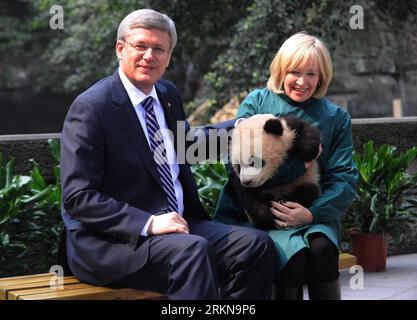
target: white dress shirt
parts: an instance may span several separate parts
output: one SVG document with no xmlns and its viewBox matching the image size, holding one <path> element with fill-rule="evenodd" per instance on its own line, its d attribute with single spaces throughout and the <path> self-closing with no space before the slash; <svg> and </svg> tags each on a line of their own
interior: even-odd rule
<svg viewBox="0 0 417 320">
<path fill-rule="evenodd" d="M 156 92 L 155 86 L 153 86 L 151 93 L 148 95 L 145 94 L 131 83 L 119 66 L 118 72 L 123 85 L 125 88 L 134 108 L 141 126 L 148 142 L 149 146 L 150 144 L 146 123 L 146 113 L 140 103 L 149 96 L 152 96 L 154 100 L 153 105 L 154 110 L 157 121 L 161 130 L 166 151 L 168 163 L 170 167 L 171 174 L 173 181 L 178 207 L 178 212 L 181 216 L 184 210 L 183 199 L 183 190 L 180 182 L 178 178 L 180 170 L 178 164 L 173 141 L 168 133 L 168 127 L 165 118 L 163 109 Z M 141 232 L 141 236 L 147 236 L 147 229 L 154 216 L 152 216 L 147 222 Z"/>
</svg>

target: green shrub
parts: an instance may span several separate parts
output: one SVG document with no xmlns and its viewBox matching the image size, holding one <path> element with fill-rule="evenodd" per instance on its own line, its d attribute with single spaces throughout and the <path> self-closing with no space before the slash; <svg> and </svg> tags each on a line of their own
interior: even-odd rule
<svg viewBox="0 0 417 320">
<path fill-rule="evenodd" d="M 48 184 L 42 174 L 39 166 L 33 159 L 33 168 L 28 176 L 13 175 L 13 158 L 5 164 L 0 154 L 0 277 L 46 272 L 54 264 L 58 246 L 59 235 L 62 228 L 60 213 L 60 203 L 61 199 L 59 164 L 55 166 L 54 172 L 55 180 L 54 184 Z M 50 149 L 55 159 L 59 159 L 59 142 L 55 140 L 49 140 Z"/>
<path fill-rule="evenodd" d="M 407 170 L 411 163 L 416 159 L 417 153 L 417 148 L 414 147 L 402 153 L 398 153 L 395 147 L 384 144 L 379 149 L 375 149 L 372 140 L 363 145 L 363 155 L 354 152 L 353 157 L 358 167 L 359 173 L 359 180 L 357 190 L 357 198 L 347 212 L 344 218 L 344 224 L 345 228 L 357 230 L 365 233 L 389 233 L 397 243 L 403 230 L 413 219 L 417 205 L 415 198 L 417 194 L 416 184 L 417 182 L 417 173 L 409 173 Z"/>
<path fill-rule="evenodd" d="M 197 186 L 200 199 L 205 210 L 212 216 L 216 207 L 219 196 L 221 189 L 226 182 L 228 177 L 225 167 L 222 163 L 218 162 L 219 163 L 212 164 L 205 162 L 206 163 L 197 164 L 191 167 Z"/>
</svg>

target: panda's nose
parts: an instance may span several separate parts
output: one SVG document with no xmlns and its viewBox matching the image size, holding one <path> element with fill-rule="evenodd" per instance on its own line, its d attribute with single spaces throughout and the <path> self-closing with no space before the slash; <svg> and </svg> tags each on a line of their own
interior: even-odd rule
<svg viewBox="0 0 417 320">
<path fill-rule="evenodd" d="M 251 179 L 246 179 L 242 181 L 241 180 L 241 184 L 244 186 L 248 186 L 251 185 L 251 184 L 253 180 Z"/>
</svg>

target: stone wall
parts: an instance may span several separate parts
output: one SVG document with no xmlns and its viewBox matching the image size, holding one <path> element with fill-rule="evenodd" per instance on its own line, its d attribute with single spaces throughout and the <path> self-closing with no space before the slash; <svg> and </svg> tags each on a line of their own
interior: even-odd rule
<svg viewBox="0 0 417 320">
<path fill-rule="evenodd" d="M 334 68 L 334 73 L 327 97 L 337 104 L 346 106 L 353 118 L 380 117 L 392 117 L 392 107 L 394 99 L 402 99 L 403 116 L 417 116 L 417 106 L 417 48 L 417 34 L 415 30 L 416 17 L 410 14 L 405 21 L 396 21 L 396 28 L 392 27 L 385 21 L 368 12 L 365 7 L 365 24 L 363 29 L 349 30 L 343 35 L 344 43 L 331 51 Z"/>
<path fill-rule="evenodd" d="M 56 163 L 51 154 L 48 144 L 48 139 L 59 139 L 60 134 L 56 133 L 57 134 L 42 134 L 20 135 L 0 135 L 0 154 L 2 154 L 5 161 L 6 162 L 13 157 L 15 159 L 14 166 L 14 174 L 27 174 L 33 168 L 33 164 L 28 159 L 33 159 L 37 161 L 41 167 L 42 172 L 47 179 L 52 181 L 53 177 L 53 168 Z"/>
<path fill-rule="evenodd" d="M 402 118 L 382 118 L 360 119 L 352 119 L 352 135 L 355 149 L 360 149 L 365 142 L 372 140 L 377 147 L 383 144 L 388 144 L 396 146 L 400 152 L 417 145 L 417 117 L 404 117 Z"/>
<path fill-rule="evenodd" d="M 417 145 L 417 117 L 406 117 L 404 118 L 384 118 L 362 119 L 352 119 L 352 125 L 353 137 L 355 149 L 359 150 L 364 143 L 372 139 L 376 146 L 386 143 L 397 146 L 400 151 L 403 151 Z M 50 153 L 48 146 L 47 139 L 51 138 L 58 139 L 60 134 L 34 134 L 32 135 L 8 135 L 0 136 L 0 152 L 6 160 L 12 157 L 16 158 L 15 167 L 15 173 L 23 174 L 27 174 L 33 165 L 27 160 L 32 158 L 36 160 L 40 165 L 46 177 L 52 180 L 53 178 L 52 172 L 55 162 Z M 391 242 L 389 246 L 389 254 L 395 254 L 417 252 L 417 224 L 415 224 L 404 237 L 398 247 Z M 342 244 L 344 249 L 348 249 L 349 244 L 345 240 Z M 417 163 L 412 166 L 411 170 L 417 170 Z"/>
</svg>

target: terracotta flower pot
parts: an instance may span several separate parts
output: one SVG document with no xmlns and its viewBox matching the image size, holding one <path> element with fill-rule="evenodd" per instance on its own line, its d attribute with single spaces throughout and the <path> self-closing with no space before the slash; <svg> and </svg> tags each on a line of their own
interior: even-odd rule
<svg viewBox="0 0 417 320">
<path fill-rule="evenodd" d="M 362 266 L 365 272 L 377 272 L 386 270 L 387 244 L 387 237 L 381 234 L 359 233 L 355 233 L 351 235 L 351 240 L 352 250 L 357 259 L 357 264 Z"/>
</svg>

